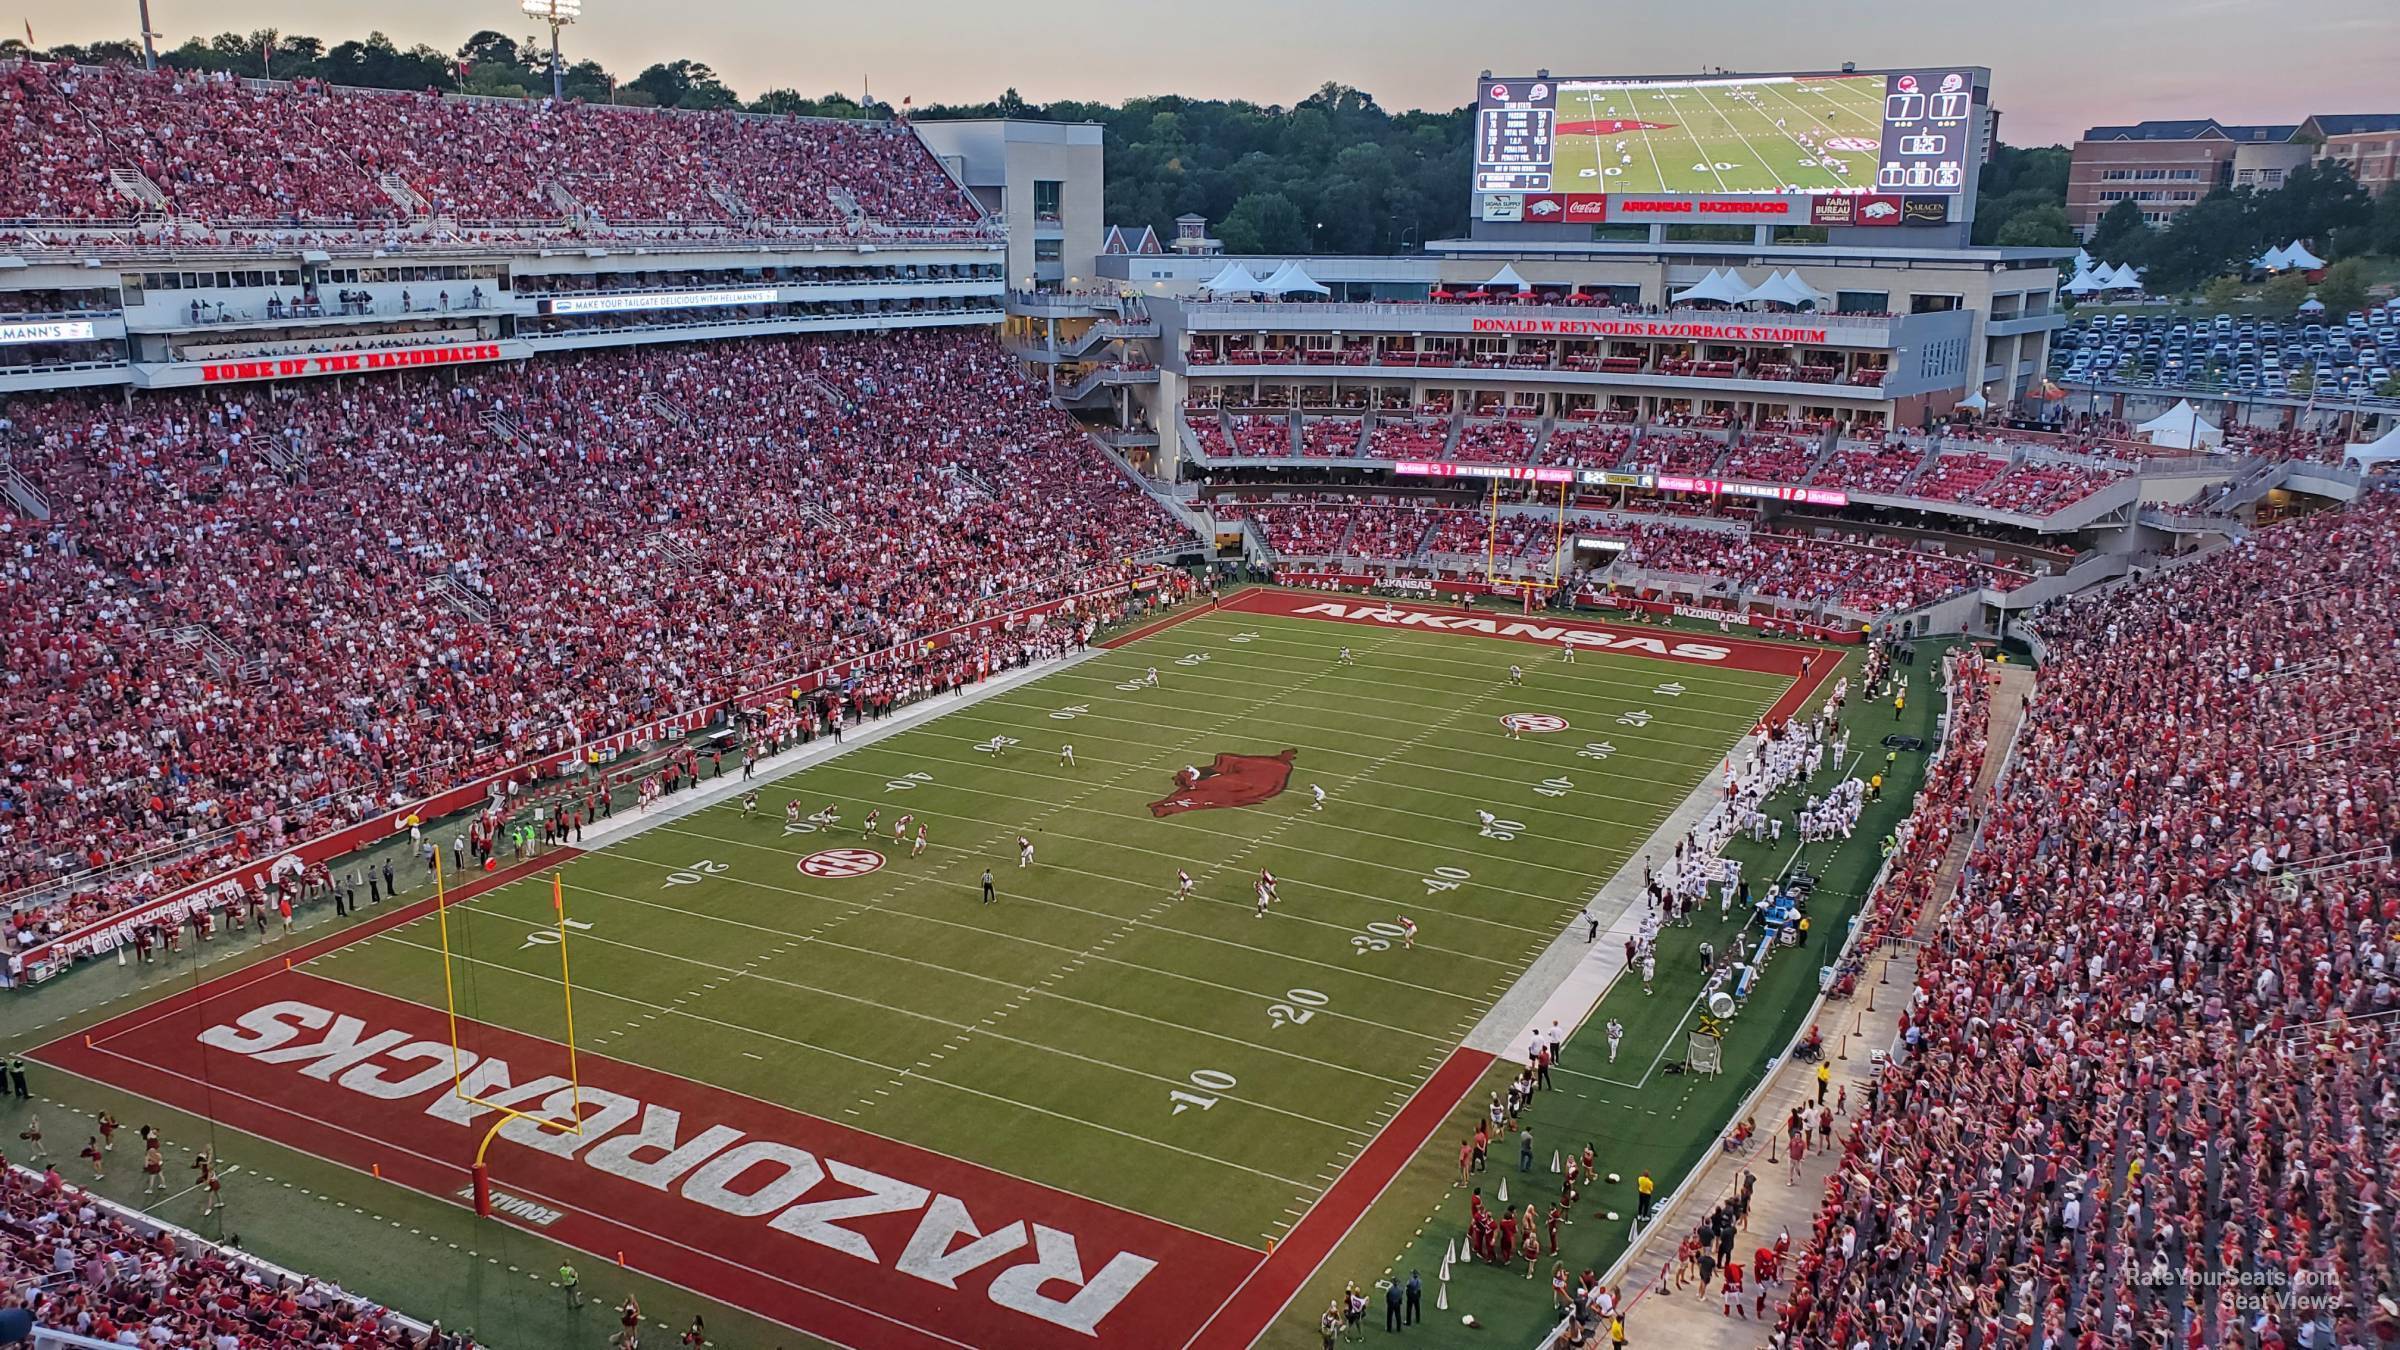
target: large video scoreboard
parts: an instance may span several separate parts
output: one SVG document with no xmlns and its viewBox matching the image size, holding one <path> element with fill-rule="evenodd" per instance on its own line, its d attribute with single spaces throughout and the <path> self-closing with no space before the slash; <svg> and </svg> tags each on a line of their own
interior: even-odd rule
<svg viewBox="0 0 2400 1350">
<path fill-rule="evenodd" d="M 1648 223 L 1661 220 L 1751 221 L 1851 225 L 1940 224 L 1971 219 L 1975 183 L 1988 135 L 1988 70 L 1976 66 L 1891 71 L 1647 77 L 1486 77 L 1478 85 L 1474 179 L 1479 218 L 1488 221 Z"/>
</svg>

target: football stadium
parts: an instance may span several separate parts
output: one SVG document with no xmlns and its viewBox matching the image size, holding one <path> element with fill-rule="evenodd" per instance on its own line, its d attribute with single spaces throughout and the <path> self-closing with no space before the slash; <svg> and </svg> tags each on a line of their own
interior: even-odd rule
<svg viewBox="0 0 2400 1350">
<path fill-rule="evenodd" d="M 377 85 L 328 77 L 345 48 L 104 45 L 0 52 L 0 487 L 5 665 L 0 1344 L 231 1350 L 667 1345 L 848 1350 L 1312 1350 L 1385 1337 L 1443 1347 L 2400 1347 L 2393 969 L 2400 952 L 2391 690 L 2400 689 L 2400 511 L 2368 448 L 2400 406 L 2225 405 L 2222 422 L 2048 383 L 2074 248 L 1978 241 L 1978 176 L 1996 153 L 1991 71 L 1971 66 L 1677 76 L 1483 76 L 1439 145 L 1457 228 L 1387 252 L 1241 248 L 1256 219 L 1117 215 L 1117 131 L 1025 110 L 669 102 L 558 56 L 578 6 L 530 0 L 553 45 L 484 41 Z"/>
</svg>

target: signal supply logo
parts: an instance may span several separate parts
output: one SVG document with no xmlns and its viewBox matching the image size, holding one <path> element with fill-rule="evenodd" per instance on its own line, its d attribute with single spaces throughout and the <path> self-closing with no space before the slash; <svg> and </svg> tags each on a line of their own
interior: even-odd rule
<svg viewBox="0 0 2400 1350">
<path fill-rule="evenodd" d="M 1552 734 L 1569 730 L 1569 724 L 1564 718 L 1549 714 L 1517 712 L 1502 716 L 1499 720 L 1503 726 L 1525 733 L 1538 734 Z"/>
<path fill-rule="evenodd" d="M 1274 756 L 1219 752 L 1210 768 L 1200 769 L 1196 781 L 1178 773 L 1175 792 L 1148 805 L 1154 817 L 1164 817 L 1185 811 L 1257 805 L 1285 791 L 1297 751 L 1287 748 Z"/>
<path fill-rule="evenodd" d="M 804 875 L 821 879 L 846 879 L 866 875 L 882 868 L 886 861 L 884 855 L 874 850 L 861 848 L 836 848 L 811 854 L 798 861 L 797 870 Z"/>
</svg>

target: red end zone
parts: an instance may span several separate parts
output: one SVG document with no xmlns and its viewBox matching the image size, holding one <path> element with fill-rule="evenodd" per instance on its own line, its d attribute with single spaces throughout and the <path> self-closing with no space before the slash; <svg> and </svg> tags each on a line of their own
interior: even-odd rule
<svg viewBox="0 0 2400 1350">
<path fill-rule="evenodd" d="M 503 1128 L 488 1158 L 503 1221 L 591 1252 L 857 1350 L 951 1347 L 1156 1347 L 1237 1288 L 1260 1262 L 1252 1249 L 683 1078 L 585 1052 L 580 1058 L 582 1135 L 559 1135 L 517 1121 Z M 454 1095 L 449 1034 L 442 1011 L 298 972 L 282 972 L 161 1002 L 37 1050 L 42 1061 L 465 1205 L 475 1148 L 498 1115 Z M 461 1061 L 470 1095 L 558 1119 L 575 1118 L 578 1095 L 565 1078 L 562 1046 L 494 1026 L 461 1022 Z"/>
<path fill-rule="evenodd" d="M 1219 607 L 1224 610 L 1376 626 L 1454 632 L 1558 648 L 1567 645 L 1585 650 L 1617 652 L 1688 664 L 1791 677 L 1794 682 L 1765 714 L 1770 721 L 1797 713 L 1807 698 L 1840 665 L 1841 654 L 1788 643 L 1568 618 L 1546 613 L 1522 617 L 1475 612 L 1362 596 L 1251 589 L 1231 597 Z"/>
</svg>

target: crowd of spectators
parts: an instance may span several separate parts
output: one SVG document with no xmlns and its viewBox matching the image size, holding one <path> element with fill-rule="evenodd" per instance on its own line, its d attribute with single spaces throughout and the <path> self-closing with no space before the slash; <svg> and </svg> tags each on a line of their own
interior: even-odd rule
<svg viewBox="0 0 2400 1350">
<path fill-rule="evenodd" d="M 1417 557 L 1435 520 L 1458 513 L 1421 505 L 1376 504 L 1352 509 L 1357 522 L 1346 543 L 1346 552 L 1362 559 L 1378 562 L 1401 562 Z"/>
<path fill-rule="evenodd" d="M 1540 465 L 1592 469 L 1614 469 L 1632 447 L 1635 433 L 1632 427 L 1562 423 L 1554 427 L 1535 462 Z"/>
<path fill-rule="evenodd" d="M 0 445 L 52 506 L 47 523 L 0 516 L 0 615 L 10 636 L 0 671 L 0 892 L 204 840 L 208 846 L 77 903 L 78 912 L 177 882 L 534 755 L 945 628 L 1008 603 L 1076 586 L 1083 573 L 1176 541 L 1172 519 L 1097 454 L 986 336 L 924 331 L 888 337 L 789 338 L 599 353 L 417 378 L 119 397 L 65 393 L 6 405 Z"/>
<path fill-rule="evenodd" d="M 1496 521 L 1488 511 L 1453 509 L 1436 513 L 1433 531 L 1425 538 L 1424 551 L 1429 555 L 1448 555 L 1479 560 L 1494 557 L 1505 562 L 1526 559 L 1548 560 L 1558 549 L 1562 532 L 1561 523 L 1546 515 L 1521 513 L 1499 515 Z"/>
<path fill-rule="evenodd" d="M 1352 458 L 1358 456 L 1363 436 L 1363 420 L 1356 417 L 1307 417 L 1301 423 L 1301 455 L 1311 458 Z"/>
<path fill-rule="evenodd" d="M 857 213 L 880 223 L 956 227 L 974 225 L 981 214 L 912 131 L 891 123 L 630 108 L 536 99 L 493 99 L 337 88 L 314 82 L 253 84 L 217 75 L 18 63 L 0 68 L 0 114 L 15 150 L 0 167 L 0 219 L 127 224 L 145 210 L 111 186 L 111 169 L 137 170 L 166 196 L 165 213 L 201 223 L 348 227 L 371 233 L 408 220 L 417 209 L 463 222 L 557 224 L 574 217 L 621 225 L 843 225 Z M 405 190 L 400 201 L 385 187 L 386 175 Z"/>
<path fill-rule="evenodd" d="M 1929 542 L 1906 548 L 1855 533 L 1772 533 L 1761 530 L 1738 533 L 1651 523 L 1640 526 L 1620 559 L 1625 566 L 1710 579 L 1731 588 L 1790 603 L 1834 606 L 1869 615 L 1916 607 L 1972 587 L 2012 590 L 2031 579 L 2025 572 L 1943 551 Z"/>
<path fill-rule="evenodd" d="M 1400 417 L 1378 416 L 1369 432 L 1368 456 L 1372 458 L 1399 459 L 1439 458 L 1445 451 L 1450 430 L 1446 422 Z"/>
<path fill-rule="evenodd" d="M 1949 451 L 1940 454 L 1914 484 L 1912 495 L 1927 500 L 1963 502 L 1978 500 L 1981 494 L 2008 472 L 2011 466 L 2007 458 L 1976 451 Z"/>
<path fill-rule="evenodd" d="M 1741 437 L 1723 461 L 1722 472 L 1725 477 L 1765 483 L 1797 484 L 1805 480 L 1821 448 L 1790 436 L 1753 434 Z"/>
<path fill-rule="evenodd" d="M 1680 475 L 1714 476 L 1716 467 L 1728 448 L 1724 437 L 1696 431 L 1652 428 L 1645 433 L 1634 449 L 1633 466 L 1643 471 Z"/>
<path fill-rule="evenodd" d="M 1535 428 L 1522 419 L 1467 421 L 1460 429 L 1452 456 L 1460 462 L 1523 465 L 1530 459 L 1535 439 Z"/>
<path fill-rule="evenodd" d="M 1330 556 L 1339 552 L 1354 517 L 1348 505 L 1319 504 L 1265 505 L 1219 505 L 1213 511 L 1219 520 L 1248 519 L 1256 523 L 1269 547 L 1279 555 L 1302 557 Z"/>
<path fill-rule="evenodd" d="M 1961 894 L 1940 918 L 1903 1017 L 1900 1045 L 1850 1134 L 1797 1267 L 1778 1338 L 1785 1346 L 1952 1345 L 2343 1347 L 2400 1344 L 2392 1198 L 2400 1177 L 2400 1098 L 2393 1085 L 2400 876 L 2390 858 L 2400 819 L 2386 705 L 2400 678 L 2400 512 L 2386 496 L 2260 533 L 2213 555 L 2037 617 L 2048 660 L 2008 773 L 1992 803 Z"/>
<path fill-rule="evenodd" d="M 307 1350 L 339 1345 L 408 1350 L 427 1345 L 425 1338 L 378 1306 L 324 1282 L 270 1276 L 215 1249 L 180 1245 L 170 1233 L 148 1231 L 100 1207 L 53 1171 L 36 1174 L 0 1167 L 0 1245 L 25 1292 L 11 1292 L 38 1325 L 129 1345 L 238 1347 L 242 1350 Z M 472 1350 L 464 1338 L 444 1338 L 455 1350 Z"/>
<path fill-rule="evenodd" d="M 1876 446 L 1845 445 L 1840 448 L 1806 481 L 1812 486 L 1841 489 L 1850 492 L 1897 496 L 1926 457 L 1924 450 L 1902 443 Z"/>
</svg>

